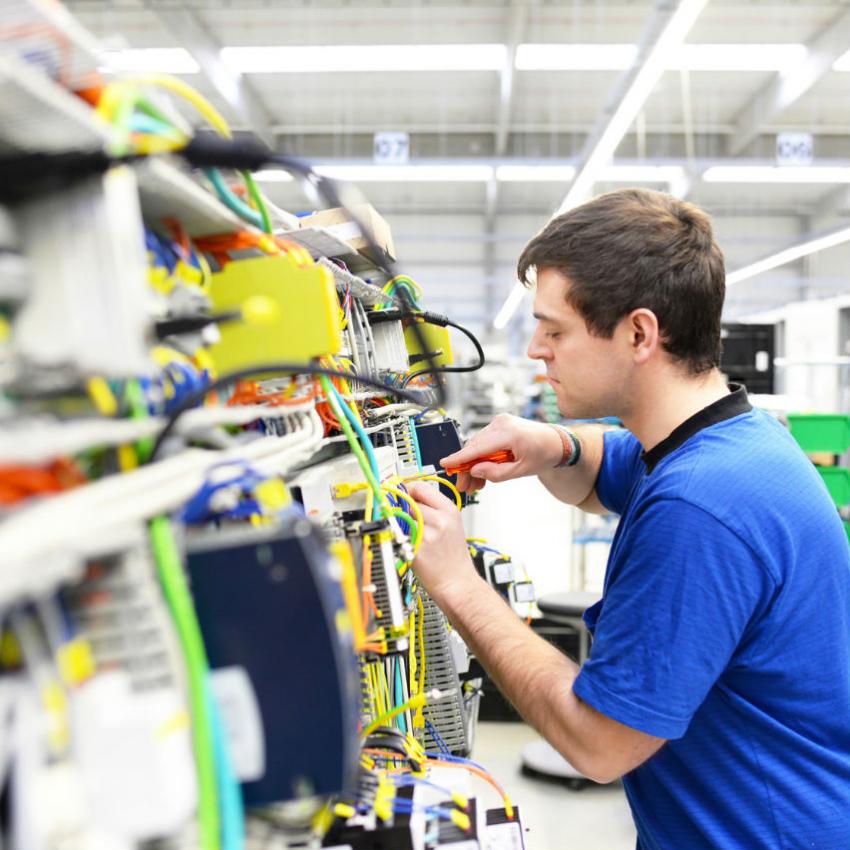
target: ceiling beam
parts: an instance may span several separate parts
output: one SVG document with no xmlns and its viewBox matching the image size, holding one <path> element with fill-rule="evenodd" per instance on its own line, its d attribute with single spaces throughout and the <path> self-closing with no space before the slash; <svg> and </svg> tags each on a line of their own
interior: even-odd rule
<svg viewBox="0 0 850 850">
<path fill-rule="evenodd" d="M 846 52 L 850 43 L 850 9 L 839 15 L 818 33 L 808 46 L 809 50 L 804 62 L 779 74 L 765 85 L 743 108 L 736 119 L 736 129 L 729 141 L 729 154 L 734 155 L 740 152 L 757 137 L 766 125 L 773 121 L 808 91 L 829 72 L 835 60 Z"/>
<path fill-rule="evenodd" d="M 566 196 L 556 212 L 560 214 L 589 198 L 599 172 L 610 160 L 667 67 L 669 57 L 683 42 L 708 0 L 657 0 L 642 35 L 635 64 L 620 79 L 588 139 L 575 177 Z"/>
<path fill-rule="evenodd" d="M 174 34 L 198 63 L 202 73 L 233 110 L 239 123 L 268 144 L 274 146 L 275 139 L 269 112 L 256 92 L 242 75 L 223 63 L 219 57 L 220 45 L 196 14 L 188 8 L 180 8 L 152 3 L 148 0 L 148 5 L 161 21 L 167 30 Z"/>
</svg>

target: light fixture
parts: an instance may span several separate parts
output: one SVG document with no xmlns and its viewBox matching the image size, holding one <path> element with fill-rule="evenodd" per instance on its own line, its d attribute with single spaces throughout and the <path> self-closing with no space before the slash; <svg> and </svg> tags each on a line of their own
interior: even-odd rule
<svg viewBox="0 0 850 850">
<path fill-rule="evenodd" d="M 516 70 L 553 71 L 581 71 L 602 70 L 611 71 L 624 70 L 632 66 L 637 54 L 637 46 L 633 44 L 532 44 L 519 44 L 516 54 L 515 63 Z"/>
<path fill-rule="evenodd" d="M 817 238 L 806 241 L 782 250 L 761 260 L 741 268 L 727 275 L 725 284 L 731 285 L 797 260 L 806 256 L 841 244 L 850 241 L 850 227 L 846 227 Z"/>
<path fill-rule="evenodd" d="M 138 48 L 104 51 L 101 55 L 102 65 L 99 70 L 103 72 L 125 73 L 138 72 L 153 72 L 183 75 L 200 73 L 200 67 L 187 49 L 178 48 L 154 47 L 156 48 Z"/>
<path fill-rule="evenodd" d="M 617 147 L 647 99 L 670 60 L 671 56 L 679 47 L 708 0 L 681 0 L 632 79 L 614 112 L 608 120 L 598 139 L 591 149 L 556 214 L 562 213 L 586 199 L 598 177 L 600 170 L 609 163 Z"/>
<path fill-rule="evenodd" d="M 675 53 L 668 66 L 671 70 L 753 72 L 775 72 L 782 71 L 803 61 L 808 53 L 807 45 L 796 43 L 787 44 L 682 44 Z"/>
<path fill-rule="evenodd" d="M 501 182 L 569 182 L 574 178 L 576 169 L 570 165 L 501 165 L 496 168 L 496 179 Z"/>
<path fill-rule="evenodd" d="M 493 178 L 494 168 L 488 165 L 460 164 L 421 164 L 399 165 L 341 164 L 339 165 L 318 165 L 314 168 L 319 174 L 336 179 L 354 182 L 486 182 Z"/>
<path fill-rule="evenodd" d="M 709 183 L 760 183 L 791 184 L 850 183 L 850 167 L 840 166 L 711 166 L 702 175 L 702 181 Z"/>
<path fill-rule="evenodd" d="M 716 71 L 744 72 L 749 71 L 781 71 L 800 62 L 806 57 L 808 50 L 804 44 L 683 44 L 670 52 L 666 65 L 667 70 Z M 637 46 L 633 44 L 528 44 L 518 45 L 515 65 L 518 71 L 591 71 L 596 70 L 613 71 L 624 70 L 632 66 L 637 56 Z M 844 67 L 835 70 L 850 70 L 850 52 Z"/>
<path fill-rule="evenodd" d="M 281 169 L 260 170 L 253 174 L 254 179 L 259 182 L 267 183 L 290 182 L 294 179 L 291 174 Z"/>
<path fill-rule="evenodd" d="M 597 179 L 600 182 L 629 183 L 675 183 L 685 178 L 684 168 L 680 166 L 657 166 L 636 164 L 634 165 L 611 165 L 600 169 Z"/>
<path fill-rule="evenodd" d="M 521 282 L 517 281 L 512 288 L 505 301 L 495 318 L 493 322 L 494 329 L 501 330 L 505 328 L 511 319 L 524 298 L 528 290 Z"/>
<path fill-rule="evenodd" d="M 504 66 L 507 50 L 504 44 L 416 44 L 410 45 L 293 45 L 240 47 L 232 46 L 221 48 L 221 60 L 240 73 L 322 73 L 335 72 L 354 73 L 367 71 L 394 73 L 402 71 L 484 71 L 499 70 Z"/>
</svg>

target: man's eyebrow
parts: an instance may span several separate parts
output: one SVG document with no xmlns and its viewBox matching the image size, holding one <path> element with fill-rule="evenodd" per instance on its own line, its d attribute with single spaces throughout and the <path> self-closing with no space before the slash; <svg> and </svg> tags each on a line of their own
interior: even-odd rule
<svg viewBox="0 0 850 850">
<path fill-rule="evenodd" d="M 545 321 L 555 323 L 559 320 L 557 318 L 538 311 L 534 311 L 532 315 L 536 320 L 541 321 Z"/>
</svg>

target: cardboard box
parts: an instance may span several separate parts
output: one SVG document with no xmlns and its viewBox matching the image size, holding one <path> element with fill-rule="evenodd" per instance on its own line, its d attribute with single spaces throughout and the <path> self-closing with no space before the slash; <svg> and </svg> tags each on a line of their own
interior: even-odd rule
<svg viewBox="0 0 850 850">
<path fill-rule="evenodd" d="M 346 212 L 340 208 L 335 208 L 318 212 L 300 219 L 301 228 L 323 227 L 336 237 L 349 245 L 356 251 L 374 262 L 375 258 L 371 254 L 356 224 L 350 220 Z M 354 214 L 371 230 L 376 242 L 384 249 L 391 259 L 395 259 L 395 251 L 389 224 L 369 203 L 352 207 Z"/>
</svg>

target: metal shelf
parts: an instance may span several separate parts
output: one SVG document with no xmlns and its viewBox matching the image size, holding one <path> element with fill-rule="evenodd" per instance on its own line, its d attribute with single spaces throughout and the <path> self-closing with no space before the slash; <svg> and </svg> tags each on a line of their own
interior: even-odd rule
<svg viewBox="0 0 850 850">
<path fill-rule="evenodd" d="M 54 82 L 39 69 L 11 55 L 0 53 L 0 152 L 63 151 L 78 149 L 85 150 L 100 149 L 110 140 L 110 129 L 96 120 L 93 110 L 83 101 Z"/>
<path fill-rule="evenodd" d="M 187 173 L 178 168 L 170 162 L 161 158 L 153 158 L 142 161 L 136 168 L 141 206 L 144 217 L 150 221 L 158 221 L 177 214 L 189 237 L 200 237 L 232 232 L 238 230 L 254 230 L 249 224 L 238 217 Z"/>
</svg>

